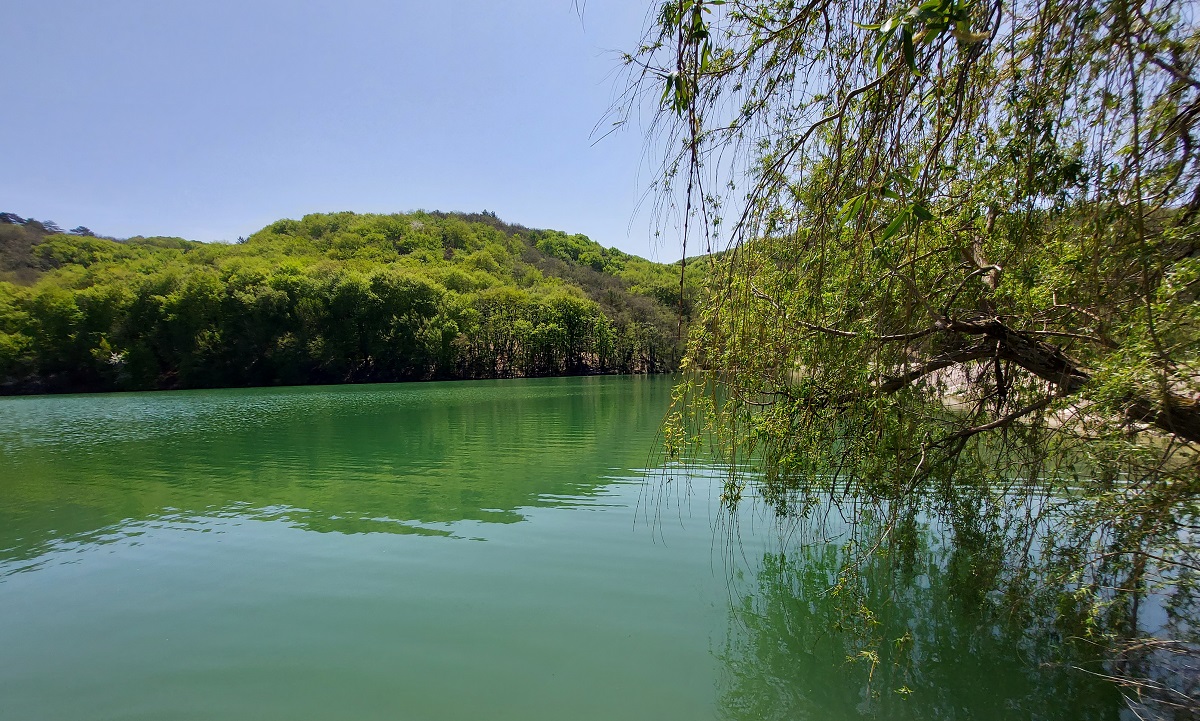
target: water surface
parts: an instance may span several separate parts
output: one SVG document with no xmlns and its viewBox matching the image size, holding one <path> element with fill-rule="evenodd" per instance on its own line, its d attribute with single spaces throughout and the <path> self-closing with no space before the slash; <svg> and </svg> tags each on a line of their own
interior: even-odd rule
<svg viewBox="0 0 1200 721">
<path fill-rule="evenodd" d="M 1117 718 L 1118 702 L 1106 688 L 1063 668 L 1044 668 L 1044 657 L 956 606 L 953 591 L 933 570 L 896 604 L 892 625 L 918 630 L 918 663 L 873 672 L 850 660 L 836 636 L 820 582 L 825 547 L 780 560 L 771 519 L 743 517 L 735 547 L 730 545 L 707 477 L 651 469 L 655 435 L 669 399 L 669 378 L 579 378 L 561 379 L 208 391 L 0 399 L 0 719 L 404 719 Z"/>
</svg>

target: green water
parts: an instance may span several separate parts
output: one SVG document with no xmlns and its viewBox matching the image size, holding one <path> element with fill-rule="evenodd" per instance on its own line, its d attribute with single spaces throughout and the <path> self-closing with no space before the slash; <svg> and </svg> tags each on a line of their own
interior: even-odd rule
<svg viewBox="0 0 1200 721">
<path fill-rule="evenodd" d="M 1044 653 L 961 611 L 940 575 L 931 572 L 895 603 L 890 624 L 915 630 L 916 661 L 874 670 L 847 661 L 819 581 L 828 549 L 816 547 L 778 562 L 775 528 L 769 518 L 744 517 L 734 545 L 717 519 L 713 484 L 699 476 L 666 484 L 652 466 L 655 431 L 669 400 L 669 380 L 660 378 L 586 378 L 0 399 L 0 719 L 596 719 L 1117 718 L 1119 705 L 1109 689 L 1065 668 L 1044 666 Z"/>
</svg>

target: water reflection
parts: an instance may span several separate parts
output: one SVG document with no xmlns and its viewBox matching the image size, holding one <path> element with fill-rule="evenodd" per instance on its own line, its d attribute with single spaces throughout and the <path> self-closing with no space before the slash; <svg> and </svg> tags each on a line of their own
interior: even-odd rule
<svg viewBox="0 0 1200 721">
<path fill-rule="evenodd" d="M 577 378 L 483 382 L 292 388 L 0 399 L 0 561 L 28 558 L 65 543 L 103 543 L 150 519 L 239 517 L 283 520 L 307 530 L 344 533 L 380 532 L 454 536 L 459 522 L 512 523 L 523 520 L 521 509 L 585 502 L 603 486 L 605 476 L 645 464 L 649 444 L 669 398 L 669 378 Z"/>
<path fill-rule="evenodd" d="M 726 718 L 742 720 L 787 719 L 1118 719 L 1123 705 L 1114 687 L 1076 668 L 1093 661 L 1051 625 L 1020 623 L 989 596 L 968 592 L 970 569 L 985 566 L 987 560 L 971 561 L 960 547 L 951 553 L 925 528 L 903 564 L 880 554 L 867 564 L 861 579 L 865 595 L 856 595 L 839 574 L 847 560 L 845 547 L 829 543 L 799 544 L 791 554 L 766 553 L 731 614 L 729 638 L 720 656 L 724 666 L 720 707 Z"/>
<path fill-rule="evenodd" d="M 837 544 L 813 543 L 800 555 L 761 552 L 774 539 L 770 523 L 750 529 L 733 565 L 761 567 L 730 587 L 719 556 L 733 549 L 710 524 L 721 488 L 721 469 L 688 468 L 686 477 L 644 497 L 639 482 L 669 397 L 670 379 L 587 379 L 225 391 L 0 400 L 0 716 L 55 718 L 646 718 L 804 719 L 1114 718 L 1119 704 L 1110 688 L 1064 667 L 1054 635 L 1029 636 L 987 604 L 987 565 L 918 533 L 899 569 L 883 558 L 864 576 L 870 620 L 846 597 L 828 593 L 845 561 Z M 445 542 L 445 536 L 488 543 Z"/>
</svg>

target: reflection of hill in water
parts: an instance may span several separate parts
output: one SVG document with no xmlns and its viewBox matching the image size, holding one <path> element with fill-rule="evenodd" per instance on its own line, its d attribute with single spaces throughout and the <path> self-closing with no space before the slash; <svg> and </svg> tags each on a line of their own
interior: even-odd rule
<svg viewBox="0 0 1200 721">
<path fill-rule="evenodd" d="M 0 400 L 0 498 L 0 560 L 35 555 L 44 544 L 154 517 L 225 514 L 283 518 L 315 531 L 451 533 L 445 525 L 464 520 L 498 523 L 520 522 L 522 506 L 557 505 L 594 493 L 612 473 L 644 466 L 670 393 L 667 378 L 574 378 L 533 380 L 239 390 L 8 399 Z"/>
</svg>

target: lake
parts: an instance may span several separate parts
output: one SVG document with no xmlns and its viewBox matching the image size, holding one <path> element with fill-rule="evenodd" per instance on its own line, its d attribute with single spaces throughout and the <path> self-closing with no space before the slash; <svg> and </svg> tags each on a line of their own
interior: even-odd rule
<svg viewBox="0 0 1200 721">
<path fill-rule="evenodd" d="M 789 549 L 773 519 L 746 512 L 733 523 L 719 513 L 717 473 L 660 468 L 655 436 L 670 399 L 670 378 L 586 378 L 0 398 L 0 719 L 886 719 L 1119 718 L 1120 700 L 1109 687 L 1062 664 L 1046 664 L 1045 641 L 1022 640 L 961 607 L 937 566 L 946 549 L 929 546 L 930 570 L 888 605 L 879 627 L 914 644 L 906 663 L 849 661 L 821 581 L 837 545 Z"/>
</svg>

